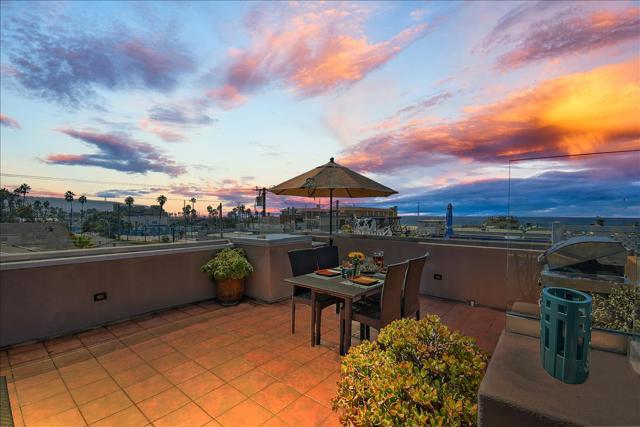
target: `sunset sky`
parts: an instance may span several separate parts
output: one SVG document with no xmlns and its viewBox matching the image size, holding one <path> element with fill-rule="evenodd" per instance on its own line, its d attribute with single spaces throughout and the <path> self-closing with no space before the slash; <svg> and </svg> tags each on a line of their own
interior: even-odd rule
<svg viewBox="0 0 640 427">
<path fill-rule="evenodd" d="M 121 200 L 129 194 L 145 205 L 162 193 L 169 197 L 168 210 L 176 211 L 187 197 L 199 198 L 199 208 L 222 201 L 229 208 L 241 202 L 253 208 L 254 186 L 269 187 L 328 161 L 330 157 L 400 192 L 391 198 L 344 202 L 399 207 L 401 212 L 414 213 L 419 202 L 423 213 L 442 214 L 450 201 L 458 214 L 579 215 L 637 216 L 640 211 L 640 152 L 511 162 L 515 159 L 640 149 L 640 7 L 638 2 L 326 2 L 227 3 L 221 2 L 1 2 L 1 91 L 0 103 L 1 185 L 11 188 L 28 181 L 34 195 L 59 195 L 68 189 L 95 199 Z M 268 196 L 271 209 L 315 201 Z"/>
</svg>

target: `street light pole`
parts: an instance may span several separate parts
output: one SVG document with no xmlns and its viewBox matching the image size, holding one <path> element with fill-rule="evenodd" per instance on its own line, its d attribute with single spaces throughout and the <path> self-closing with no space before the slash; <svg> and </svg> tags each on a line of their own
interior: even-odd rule
<svg viewBox="0 0 640 427">
<path fill-rule="evenodd" d="M 220 234 L 220 238 L 223 238 L 223 224 L 222 207 L 222 203 L 220 203 L 218 208 L 219 212 L 219 222 L 220 222 L 219 226 Z"/>
</svg>

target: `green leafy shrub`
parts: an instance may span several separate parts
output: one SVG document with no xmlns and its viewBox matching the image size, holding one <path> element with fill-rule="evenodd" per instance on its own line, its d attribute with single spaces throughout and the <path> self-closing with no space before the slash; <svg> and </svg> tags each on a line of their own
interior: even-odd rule
<svg viewBox="0 0 640 427">
<path fill-rule="evenodd" d="M 602 328 L 628 332 L 640 332 L 640 287 L 636 286 L 616 286 L 609 296 L 604 296 L 596 294 L 592 295 L 593 299 L 592 316 L 593 326 Z"/>
<path fill-rule="evenodd" d="M 91 237 L 84 235 L 73 234 L 71 237 L 73 243 L 76 248 L 91 248 L 95 247 L 95 244 L 91 238 Z"/>
<path fill-rule="evenodd" d="M 248 277 L 254 271 L 253 266 L 249 263 L 243 250 L 239 248 L 225 248 L 218 252 L 214 257 L 201 267 L 201 271 L 207 273 L 211 280 L 216 280 L 241 279 Z"/>
<path fill-rule="evenodd" d="M 161 238 L 161 242 L 164 243 L 168 243 L 170 242 L 170 238 L 168 236 L 164 235 Z"/>
<path fill-rule="evenodd" d="M 477 410 L 477 392 L 487 364 L 487 355 L 482 352 L 473 340 L 447 328 L 437 316 L 427 316 L 419 321 L 412 319 L 398 320 L 383 328 L 375 342 L 365 342 L 351 349 L 348 355 L 343 359 L 338 393 L 333 402 L 333 408 L 340 411 L 344 425 L 367 426 L 468 426 L 476 424 Z"/>
</svg>

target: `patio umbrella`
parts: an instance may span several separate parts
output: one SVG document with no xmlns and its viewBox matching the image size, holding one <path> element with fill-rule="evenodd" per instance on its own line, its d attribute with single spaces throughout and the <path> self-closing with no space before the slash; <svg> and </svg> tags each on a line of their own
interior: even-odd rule
<svg viewBox="0 0 640 427">
<path fill-rule="evenodd" d="M 453 207 L 451 203 L 449 203 L 447 207 L 446 216 L 446 221 L 445 238 L 449 238 L 453 236 Z"/>
<path fill-rule="evenodd" d="M 332 157 L 328 163 L 324 164 L 269 189 L 269 191 L 277 195 L 284 195 L 308 197 L 330 197 L 330 222 L 329 233 L 331 237 L 333 230 L 333 198 L 387 197 L 398 192 L 372 180 L 346 167 L 337 164 Z M 333 240 L 330 236 L 330 245 Z"/>
</svg>

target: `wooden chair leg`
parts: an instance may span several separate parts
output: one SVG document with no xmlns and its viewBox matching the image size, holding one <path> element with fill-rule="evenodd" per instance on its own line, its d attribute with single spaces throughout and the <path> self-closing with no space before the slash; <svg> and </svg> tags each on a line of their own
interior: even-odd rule
<svg viewBox="0 0 640 427">
<path fill-rule="evenodd" d="M 416 315 L 416 319 L 419 320 L 420 320 L 420 310 L 417 310 Z"/>
<path fill-rule="evenodd" d="M 365 325 L 365 331 L 366 339 L 370 341 L 370 327 L 369 325 Z"/>
<path fill-rule="evenodd" d="M 341 310 L 339 324 L 339 353 L 340 355 L 344 355 L 344 341 L 345 325 L 344 314 Z"/>
<path fill-rule="evenodd" d="M 340 303 L 336 303 L 336 314 L 339 314 L 340 312 Z"/>
<path fill-rule="evenodd" d="M 366 335 L 365 328 L 365 324 L 361 323 L 360 324 L 360 339 L 361 341 L 365 339 Z"/>
<path fill-rule="evenodd" d="M 320 346 L 321 334 L 321 319 L 322 309 L 320 305 L 321 304 L 316 303 L 316 329 L 315 327 L 316 332 L 315 337 L 316 335 L 316 344 Z"/>
<path fill-rule="evenodd" d="M 292 334 L 295 334 L 295 303 L 292 298 L 292 309 L 291 313 L 292 321 L 291 319 L 292 325 Z"/>
</svg>

